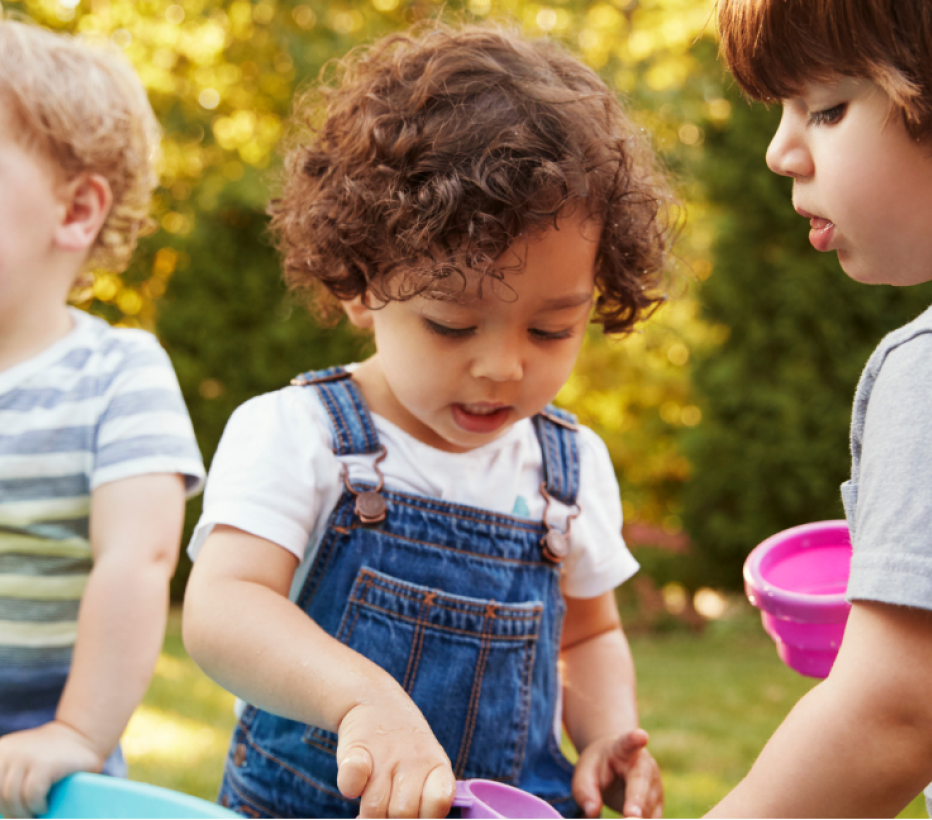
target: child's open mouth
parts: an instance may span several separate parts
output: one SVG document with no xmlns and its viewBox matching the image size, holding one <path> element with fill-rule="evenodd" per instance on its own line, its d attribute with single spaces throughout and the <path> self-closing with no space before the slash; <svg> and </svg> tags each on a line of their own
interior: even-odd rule
<svg viewBox="0 0 932 820">
<path fill-rule="evenodd" d="M 500 428 L 507 420 L 510 414 L 510 406 L 481 403 L 477 404 L 453 404 L 452 409 L 453 419 L 459 427 L 468 432 L 477 433 L 490 433 Z"/>
<path fill-rule="evenodd" d="M 829 251 L 835 225 L 830 221 L 821 217 L 812 217 L 810 220 L 810 228 L 809 239 L 814 248 L 819 251 Z"/>
</svg>

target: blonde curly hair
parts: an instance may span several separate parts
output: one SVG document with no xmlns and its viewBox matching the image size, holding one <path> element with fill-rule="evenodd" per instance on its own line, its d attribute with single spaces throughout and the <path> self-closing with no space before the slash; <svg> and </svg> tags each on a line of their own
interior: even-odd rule
<svg viewBox="0 0 932 820">
<path fill-rule="evenodd" d="M 131 66 L 115 48 L 78 37 L 55 33 L 30 23 L 3 18 L 0 11 L 0 102 L 17 118 L 24 145 L 49 157 L 66 180 L 83 173 L 99 174 L 107 180 L 113 195 L 113 204 L 86 261 L 85 270 L 102 267 L 118 273 L 127 267 L 139 237 L 154 226 L 148 215 L 152 193 L 158 182 L 156 169 L 161 131 L 142 85 Z"/>
</svg>

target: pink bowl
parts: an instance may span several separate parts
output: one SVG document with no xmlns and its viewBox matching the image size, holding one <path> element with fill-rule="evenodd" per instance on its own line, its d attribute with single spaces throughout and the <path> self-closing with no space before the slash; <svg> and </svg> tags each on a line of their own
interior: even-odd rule
<svg viewBox="0 0 932 820">
<path fill-rule="evenodd" d="M 805 675 L 822 679 L 828 676 L 842 640 L 850 605 L 845 599 L 852 551 L 847 523 L 842 520 L 816 522 L 787 529 L 765 540 L 750 553 L 744 564 L 745 591 L 751 603 L 760 609 L 764 628 L 776 642 L 778 654 L 787 665 Z"/>
<path fill-rule="evenodd" d="M 562 817 L 551 805 L 539 798 L 515 787 L 502 783 L 480 779 L 457 781 L 456 794 L 453 806 L 459 808 L 461 818 L 558 818 Z"/>
</svg>

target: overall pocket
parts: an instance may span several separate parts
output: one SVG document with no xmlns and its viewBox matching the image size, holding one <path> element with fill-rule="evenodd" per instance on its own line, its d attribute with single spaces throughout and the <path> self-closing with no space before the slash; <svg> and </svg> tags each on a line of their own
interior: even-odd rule
<svg viewBox="0 0 932 820">
<path fill-rule="evenodd" d="M 415 701 L 449 756 L 457 778 L 485 778 L 515 782 L 520 774 L 528 732 L 532 671 L 543 612 L 541 601 L 508 604 L 458 595 L 418 585 L 363 567 L 359 570 L 336 638 L 388 671 Z M 337 736 L 316 727 L 308 727 L 303 739 L 311 745 L 335 753 Z"/>
</svg>

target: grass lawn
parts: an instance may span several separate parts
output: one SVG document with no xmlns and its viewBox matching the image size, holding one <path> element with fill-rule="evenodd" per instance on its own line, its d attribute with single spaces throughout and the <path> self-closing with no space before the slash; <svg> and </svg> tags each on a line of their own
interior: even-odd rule
<svg viewBox="0 0 932 820">
<path fill-rule="evenodd" d="M 739 605 L 737 614 L 712 624 L 700 635 L 682 631 L 630 637 L 637 668 L 642 726 L 651 734 L 650 748 L 662 768 L 666 793 L 666 818 L 699 817 L 734 786 L 748 770 L 760 749 L 794 703 L 816 682 L 791 672 L 780 661 L 754 610 Z M 201 673 L 184 651 L 180 636 L 180 612 L 173 609 L 163 652 L 147 696 L 130 723 L 123 741 L 132 779 L 150 782 L 210 800 L 216 795 L 229 736 L 233 726 L 233 698 Z M 927 817 L 921 795 L 900 816 L 909 818 Z"/>
</svg>

